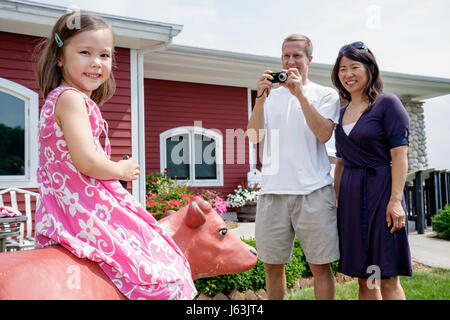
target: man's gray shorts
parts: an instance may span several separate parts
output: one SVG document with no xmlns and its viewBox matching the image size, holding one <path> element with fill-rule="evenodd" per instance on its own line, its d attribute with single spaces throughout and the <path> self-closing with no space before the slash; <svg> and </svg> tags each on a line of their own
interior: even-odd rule
<svg viewBox="0 0 450 320">
<path fill-rule="evenodd" d="M 297 236 L 308 263 L 315 264 L 327 264 L 339 259 L 339 249 L 337 225 L 335 192 L 331 184 L 306 195 L 289 195 L 265 194 L 260 196 L 257 205 L 255 225 L 255 238 L 258 257 L 262 262 L 269 264 L 287 264 L 291 259 L 295 236 Z"/>
</svg>

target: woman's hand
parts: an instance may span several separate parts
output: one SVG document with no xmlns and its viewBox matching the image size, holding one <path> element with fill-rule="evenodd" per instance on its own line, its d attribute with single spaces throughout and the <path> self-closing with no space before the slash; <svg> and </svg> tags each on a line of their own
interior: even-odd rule
<svg viewBox="0 0 450 320">
<path fill-rule="evenodd" d="M 406 145 L 390 149 L 392 161 L 391 176 L 392 174 L 392 187 L 390 199 L 386 211 L 386 219 L 388 227 L 392 226 L 391 233 L 392 233 L 405 227 L 406 219 L 405 212 L 402 206 L 403 190 L 405 183 L 407 174 L 408 166 L 407 152 L 408 148 Z"/>
<path fill-rule="evenodd" d="M 335 169 L 334 174 L 334 186 L 336 197 L 336 206 L 338 206 L 339 193 L 340 189 L 340 183 L 342 175 L 344 168 L 344 166 L 342 162 L 342 158 L 338 157 L 336 157 Z"/>
<path fill-rule="evenodd" d="M 406 219 L 405 211 L 404 210 L 402 206 L 401 201 L 397 200 L 393 200 L 391 199 L 388 204 L 386 210 L 386 218 L 387 226 L 392 228 L 390 232 L 392 233 L 405 227 Z"/>
<path fill-rule="evenodd" d="M 119 180 L 129 181 L 136 180 L 139 176 L 139 165 L 134 163 L 133 162 L 133 158 L 131 158 L 124 160 L 120 160 L 117 165 L 121 168 L 122 174 L 122 178 Z"/>
</svg>

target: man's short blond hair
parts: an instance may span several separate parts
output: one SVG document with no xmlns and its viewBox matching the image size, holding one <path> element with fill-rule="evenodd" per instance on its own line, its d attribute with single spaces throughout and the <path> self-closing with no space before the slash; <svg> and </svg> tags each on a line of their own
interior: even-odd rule
<svg viewBox="0 0 450 320">
<path fill-rule="evenodd" d="M 302 34 L 291 34 L 291 35 L 285 38 L 282 45 L 282 51 L 284 50 L 284 46 L 286 42 L 291 41 L 305 41 L 306 43 L 306 48 L 305 46 L 306 52 L 305 52 L 308 58 L 309 57 L 312 55 L 313 50 L 313 46 L 311 40 L 306 36 Z"/>
</svg>

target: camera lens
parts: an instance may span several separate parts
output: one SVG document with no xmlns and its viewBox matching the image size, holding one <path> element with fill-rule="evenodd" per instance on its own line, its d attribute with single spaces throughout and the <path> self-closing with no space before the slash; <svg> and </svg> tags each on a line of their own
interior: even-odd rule
<svg viewBox="0 0 450 320">
<path fill-rule="evenodd" d="M 287 73 L 283 72 L 280 72 L 278 78 L 280 82 L 284 82 L 286 81 L 288 77 Z"/>
</svg>

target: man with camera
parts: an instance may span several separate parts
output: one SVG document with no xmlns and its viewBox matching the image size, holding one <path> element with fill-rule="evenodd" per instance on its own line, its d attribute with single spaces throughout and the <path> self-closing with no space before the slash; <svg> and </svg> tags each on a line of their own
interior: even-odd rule
<svg viewBox="0 0 450 320">
<path fill-rule="evenodd" d="M 269 299 L 283 299 L 286 288 L 285 266 L 291 259 L 295 236 L 296 234 L 314 277 L 315 299 L 334 299 L 334 277 L 331 270 L 330 263 L 339 259 L 339 250 L 336 215 L 336 201 L 330 173 L 331 167 L 329 162 L 325 144 L 330 138 L 339 116 L 340 101 L 337 92 L 333 89 L 316 84 L 308 79 L 308 69 L 312 59 L 312 43 L 308 37 L 298 34 L 293 34 L 285 39 L 282 45 L 282 73 L 274 73 L 270 70 L 264 71 L 258 82 L 257 96 L 251 118 L 247 127 L 247 133 L 252 144 L 263 144 L 262 174 L 261 191 L 257 206 L 255 236 L 258 258 L 264 263 L 266 271 L 266 285 Z M 279 87 L 274 89 L 274 83 L 280 83 Z"/>
</svg>

